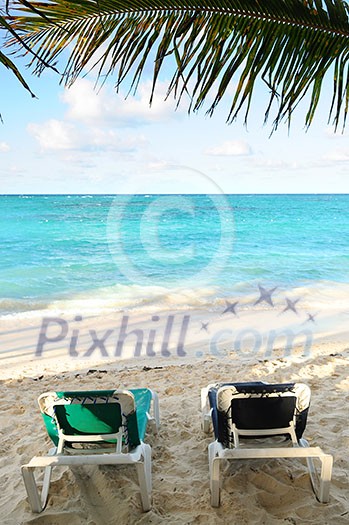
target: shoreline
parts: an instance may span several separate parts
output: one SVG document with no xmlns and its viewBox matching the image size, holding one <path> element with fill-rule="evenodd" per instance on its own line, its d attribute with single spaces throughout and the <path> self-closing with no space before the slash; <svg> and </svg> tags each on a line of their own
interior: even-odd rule
<svg viewBox="0 0 349 525">
<path fill-rule="evenodd" d="M 129 311 L 103 312 L 98 315 L 66 315 L 60 311 L 45 310 L 34 313 L 29 317 L 6 316 L 1 318 L 0 379 L 31 376 L 57 369 L 72 370 L 111 363 L 127 363 L 131 366 L 149 362 L 149 366 L 160 363 L 164 365 L 181 362 L 188 363 L 211 359 L 251 363 L 283 357 L 288 360 L 312 358 L 317 352 L 316 348 L 334 344 L 345 345 L 349 338 L 349 331 L 346 312 L 342 312 L 335 308 L 330 312 L 319 313 L 313 320 L 306 318 L 306 311 L 286 312 L 265 307 L 258 310 L 235 311 L 234 304 L 225 307 L 210 312 L 204 309 L 178 310 L 156 310 L 152 313 L 139 309 Z"/>
<path fill-rule="evenodd" d="M 0 482 L 0 512 L 4 525 L 28 525 L 40 522 L 44 525 L 73 525 L 113 525 L 116 516 L 120 525 L 146 524 L 165 525 L 199 524 L 220 525 L 235 523 L 246 525 L 329 524 L 346 525 L 349 514 L 349 442 L 348 419 L 349 393 L 349 336 L 346 313 L 336 308 L 319 314 L 313 322 L 305 322 L 305 311 L 283 313 L 268 306 L 256 310 L 224 311 L 221 306 L 215 310 L 126 310 L 87 316 L 48 310 L 28 316 L 1 317 L 0 380 L 2 388 Z M 147 434 L 146 440 L 153 448 L 153 507 L 149 513 L 142 513 L 135 472 L 131 469 L 93 466 L 55 469 L 47 507 L 40 515 L 31 514 L 19 468 L 34 456 L 47 453 L 50 446 L 37 405 L 37 397 L 45 391 L 148 387 L 159 393 L 161 424 L 159 435 Z M 318 503 L 312 491 L 306 467 L 301 461 L 283 460 L 237 462 L 233 469 L 225 466 L 221 508 L 213 509 L 210 505 L 207 448 L 212 439 L 202 432 L 200 420 L 200 389 L 213 382 L 254 381 L 278 382 L 302 381 L 308 384 L 313 393 L 305 438 L 334 456 L 334 465 L 330 501 L 326 506 Z M 41 337 L 41 357 L 36 355 Z M 119 344 L 120 357 L 114 357 Z"/>
</svg>

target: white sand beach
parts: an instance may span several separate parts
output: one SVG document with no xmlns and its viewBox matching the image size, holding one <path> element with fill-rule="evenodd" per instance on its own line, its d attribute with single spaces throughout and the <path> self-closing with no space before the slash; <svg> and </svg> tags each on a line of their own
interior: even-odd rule
<svg viewBox="0 0 349 525">
<path fill-rule="evenodd" d="M 122 355 L 117 359 L 113 353 L 125 312 L 119 313 L 117 319 L 110 315 L 67 321 L 67 326 L 51 319 L 65 319 L 61 313 L 45 312 L 52 325 L 46 327 L 41 356 L 37 355 L 40 333 L 43 338 L 42 316 L 4 318 L 2 322 L 1 381 L 1 416 L 0 514 L 3 525 L 38 524 L 42 525 L 167 524 L 236 524 L 240 525 L 315 524 L 347 524 L 349 519 L 349 350 L 344 320 L 337 317 L 338 327 L 317 335 L 315 328 L 305 325 L 314 333 L 308 348 L 295 337 L 290 352 L 286 352 L 281 340 L 275 341 L 271 352 L 266 350 L 265 328 L 268 324 L 268 311 L 254 316 L 253 326 L 241 313 L 239 320 L 215 313 L 191 312 L 185 335 L 183 327 L 184 311 L 175 313 L 166 347 L 166 326 L 170 313 L 158 312 L 158 320 L 143 312 L 129 312 Z M 46 390 L 128 388 L 146 386 L 159 393 L 162 424 L 158 435 L 146 434 L 153 451 L 153 506 L 150 512 L 142 513 L 135 471 L 129 468 L 101 467 L 58 468 L 54 470 L 48 505 L 40 515 L 31 514 L 19 468 L 33 456 L 46 453 L 50 446 L 37 405 L 37 396 Z M 211 382 L 234 381 L 262 380 L 271 382 L 300 381 L 307 383 L 312 389 L 312 399 L 305 438 L 335 456 L 330 501 L 325 505 L 318 503 L 311 489 L 306 467 L 300 460 L 244 461 L 223 467 L 224 477 L 220 509 L 210 507 L 207 448 L 212 439 L 202 432 L 200 422 L 200 389 Z M 130 331 L 143 330 L 141 356 L 132 358 L 138 336 Z M 247 326 L 255 331 L 241 337 Z M 102 356 L 102 343 L 103 337 L 107 356 Z M 155 343 L 147 347 L 156 355 L 147 355 L 146 344 Z M 150 334 L 151 329 L 161 325 L 157 333 Z M 167 349 L 171 356 L 160 355 Z"/>
</svg>

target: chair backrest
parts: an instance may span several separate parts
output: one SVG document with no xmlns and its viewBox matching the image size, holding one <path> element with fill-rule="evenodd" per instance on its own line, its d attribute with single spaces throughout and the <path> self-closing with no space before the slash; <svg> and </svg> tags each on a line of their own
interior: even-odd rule
<svg viewBox="0 0 349 525">
<path fill-rule="evenodd" d="M 129 390 L 105 390 L 103 391 L 78 391 L 48 392 L 41 395 L 38 400 L 40 409 L 49 435 L 57 447 L 59 439 L 59 428 L 65 435 L 76 436 L 117 434 L 122 426 L 126 444 L 132 447 L 137 446 L 140 442 L 138 430 L 134 396 Z"/>
<path fill-rule="evenodd" d="M 216 385 L 210 397 L 211 406 L 216 413 L 213 417 L 216 438 L 227 447 L 234 446 L 234 429 L 240 430 L 246 435 L 250 429 L 253 437 L 259 434 L 254 431 L 263 430 L 268 431 L 268 435 L 278 435 L 280 429 L 286 429 L 293 424 L 297 439 L 299 440 L 305 429 L 310 400 L 310 390 L 308 386 L 300 383 L 270 384 L 266 383 L 237 383 L 233 384 Z M 274 428 L 279 431 L 273 433 Z M 211 403 L 215 397 L 216 402 Z"/>
</svg>

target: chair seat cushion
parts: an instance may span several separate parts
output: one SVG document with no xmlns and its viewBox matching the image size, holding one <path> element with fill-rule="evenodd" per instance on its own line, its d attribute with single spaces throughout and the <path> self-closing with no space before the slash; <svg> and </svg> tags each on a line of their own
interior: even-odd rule
<svg viewBox="0 0 349 525">
<path fill-rule="evenodd" d="M 148 419 L 147 414 L 150 410 L 152 395 L 151 389 L 143 388 L 137 388 L 124 391 L 107 390 L 89 391 L 51 392 L 45 397 L 40 405 L 42 416 L 48 433 L 53 443 L 57 446 L 59 441 L 56 417 L 64 433 L 70 435 L 93 435 L 113 433 L 117 433 L 121 425 L 127 422 L 128 445 L 132 448 L 140 444 L 145 435 Z"/>
<path fill-rule="evenodd" d="M 249 383 L 220 383 L 211 387 L 208 393 L 209 400 L 212 411 L 212 420 L 216 439 L 227 447 L 233 446 L 232 429 L 233 422 L 240 430 L 276 429 L 288 427 L 290 422 L 295 418 L 295 428 L 297 439 L 301 438 L 305 428 L 310 401 L 310 390 L 308 386 L 300 383 L 271 384 L 262 382 L 251 382 Z"/>
</svg>

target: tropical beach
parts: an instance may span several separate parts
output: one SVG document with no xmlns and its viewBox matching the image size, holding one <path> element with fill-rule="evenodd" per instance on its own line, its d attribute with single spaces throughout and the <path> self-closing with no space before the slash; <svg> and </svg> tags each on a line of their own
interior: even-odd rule
<svg viewBox="0 0 349 525">
<path fill-rule="evenodd" d="M 349 226 L 342 211 L 347 205 L 348 196 L 224 196 L 221 200 L 207 196 L 171 196 L 170 202 L 163 196 L 20 196 L 2 197 L 2 210 L 13 214 L 2 265 L 1 365 L 2 401 L 1 517 L 4 524 L 59 524 L 64 522 L 97 524 L 120 523 L 206 523 L 273 524 L 290 523 L 345 524 L 348 519 L 348 416 L 349 382 L 347 250 L 345 232 Z M 46 454 L 50 446 L 36 401 L 44 391 L 147 387 L 159 393 L 161 425 L 158 435 L 149 431 L 145 437 L 153 452 L 153 503 L 151 511 L 143 514 L 135 472 L 126 467 L 63 467 L 54 469 L 47 508 L 39 515 L 31 513 L 19 468 L 35 455 Z M 312 491 L 306 466 L 301 460 L 249 460 L 225 465 L 220 509 L 210 507 L 207 447 L 214 438 L 201 431 L 200 390 L 208 384 L 227 381 L 305 382 L 313 390 L 306 439 L 335 457 L 329 504 L 319 504 Z M 234 242 L 221 244 L 207 232 L 217 229 L 228 204 L 234 220 L 227 223 Z M 122 209 L 123 240 L 115 235 L 116 210 Z M 192 213 L 180 214 L 175 211 L 190 200 Z M 118 265 L 121 254 L 127 258 L 128 267 Z M 143 233 L 142 242 L 136 243 L 135 233 Z M 308 242 L 298 248 L 306 235 Z M 341 230 L 336 227 L 340 216 Z"/>
<path fill-rule="evenodd" d="M 348 50 L 349 14 L 348 1 L 217 1 L 193 2 L 93 0 L 9 1 L 0 6 L 0 52 L 2 103 L 0 110 L 0 379 L 1 383 L 0 440 L 0 522 L 5 525 L 130 524 L 344 525 L 349 522 L 349 374 L 349 214 L 348 153 L 346 128 L 349 103 Z M 251 460 L 249 447 L 239 447 L 236 426 L 241 401 L 245 428 L 267 434 L 272 427 L 276 449 Z M 37 496 L 28 464 L 35 455 L 35 462 L 55 465 L 47 501 Z M 211 414 L 203 425 L 200 401 L 201 388 L 227 382 L 236 384 L 225 388 L 223 408 L 210 390 Z M 151 393 L 113 392 L 146 387 L 159 395 L 161 424 L 157 434 L 139 397 L 150 403 Z M 233 440 L 235 449 L 226 451 L 234 461 L 221 460 L 221 506 L 217 505 L 218 473 L 215 451 Z M 314 480 L 311 457 L 324 460 L 321 489 L 316 498 L 309 479 Z M 92 437 L 98 441 L 102 433 L 105 447 L 116 441 L 115 454 L 93 455 Z M 88 433 L 83 465 L 73 453 L 75 436 Z M 134 469 L 114 463 L 134 460 L 141 449 L 145 467 Z M 301 438 L 309 404 L 308 389 L 293 383 L 306 383 L 312 393 L 304 442 Z M 149 508 L 149 444 L 152 450 L 152 500 Z M 293 446 L 280 454 L 278 446 L 287 444 L 279 434 L 289 433 Z M 62 455 L 63 426 L 72 439 Z M 211 417 L 218 439 L 204 433 Z M 334 461 L 329 498 L 327 488 L 332 456 Z M 43 459 L 54 441 L 57 453 Z M 48 471 L 38 481 L 48 487 Z"/>
<path fill-rule="evenodd" d="M 170 363 L 163 358 L 112 362 L 79 362 L 67 369 L 67 360 L 53 359 L 50 364 L 24 363 L 11 366 L 11 378 L 2 379 L 1 442 L 1 513 L 3 524 L 64 524 L 67 519 L 74 524 L 88 523 L 97 525 L 115 523 L 116 516 L 119 523 L 208 523 L 275 524 L 290 523 L 345 524 L 348 520 L 348 415 L 349 387 L 348 378 L 349 352 L 346 344 L 331 342 L 313 346 L 310 358 L 275 356 L 271 359 L 238 359 L 231 357 L 176 358 Z M 147 433 L 146 440 L 153 448 L 153 507 L 148 513 L 142 512 L 136 475 L 130 468 L 80 466 L 72 468 L 64 467 L 54 469 L 48 505 L 41 515 L 31 514 L 20 472 L 20 466 L 30 460 L 32 456 L 46 453 L 50 446 L 35 399 L 44 391 L 66 389 L 71 390 L 129 388 L 146 386 L 156 391 L 160 397 L 161 426 L 158 434 Z M 303 381 L 312 388 L 312 399 L 306 434 L 311 444 L 320 446 L 335 457 L 329 504 L 318 503 L 312 491 L 306 467 L 301 460 L 242 461 L 223 467 L 224 477 L 220 509 L 210 507 L 207 448 L 212 439 L 202 432 L 200 418 L 200 388 L 213 381 L 233 381 L 260 380 L 274 382 Z"/>
</svg>

